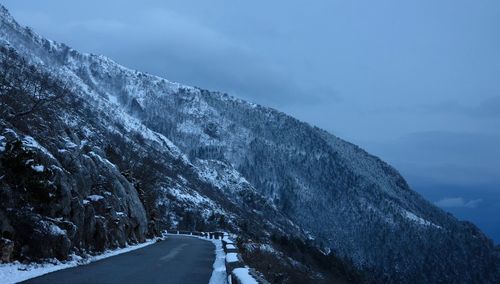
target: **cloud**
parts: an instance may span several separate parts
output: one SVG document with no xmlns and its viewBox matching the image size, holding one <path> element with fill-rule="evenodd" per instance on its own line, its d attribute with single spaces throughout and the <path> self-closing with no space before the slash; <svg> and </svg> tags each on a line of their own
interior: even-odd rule
<svg viewBox="0 0 500 284">
<path fill-rule="evenodd" d="M 466 105 L 455 100 L 449 100 L 437 102 L 429 104 L 422 104 L 391 106 L 385 106 L 372 108 L 369 113 L 378 114 L 407 114 L 409 113 L 421 115 L 438 115 L 449 114 L 475 118 L 488 119 L 494 118 L 492 119 L 500 118 L 500 96 L 491 96 L 482 99 L 479 103 Z"/>
<path fill-rule="evenodd" d="M 464 198 L 460 197 L 453 197 L 449 198 L 444 198 L 434 203 L 438 206 L 444 208 L 476 208 L 482 201 L 482 199 L 478 199 L 466 200 Z"/>
<path fill-rule="evenodd" d="M 83 21 L 75 21 L 67 24 L 65 28 L 71 30 L 84 30 L 87 32 L 105 34 L 113 33 L 117 33 L 126 31 L 129 27 L 127 24 L 121 21 L 110 19 L 101 19 L 97 18 L 95 19 L 91 19 Z"/>
<path fill-rule="evenodd" d="M 397 139 L 378 142 L 365 141 L 361 144 L 372 153 L 381 157 L 394 166 L 412 183 L 417 183 L 422 180 L 451 185 L 466 185 L 472 188 L 488 185 L 500 185 L 500 134 L 469 132 L 435 131 L 421 131 L 401 136 Z M 443 191 L 443 196 L 465 196 L 457 193 L 452 195 Z M 499 189 L 494 190 L 500 193 Z"/>
<path fill-rule="evenodd" d="M 447 101 L 432 105 L 424 105 L 419 108 L 418 109 L 424 113 L 433 114 L 438 114 L 447 113 L 468 116 L 478 118 L 496 118 L 500 117 L 500 96 L 491 96 L 483 99 L 477 104 L 465 105 L 460 103 L 456 101 Z"/>
<path fill-rule="evenodd" d="M 30 24 L 41 28 L 41 34 L 51 33 L 58 40 L 83 51 L 106 55 L 128 67 L 155 74 L 172 80 L 213 90 L 218 90 L 253 101 L 271 106 L 296 105 L 315 105 L 339 99 L 338 91 L 329 83 L 315 77 L 298 75 L 285 63 L 279 64 L 267 58 L 264 53 L 255 48 L 255 43 L 248 39 L 243 39 L 199 18 L 172 9 L 160 8 L 153 9 L 146 7 L 134 11 L 133 15 L 137 20 L 132 22 L 123 15 L 82 15 L 78 18 L 66 20 L 65 24 L 61 24 L 61 20 L 51 18 L 46 12 L 25 12 L 21 18 L 28 19 Z"/>
<path fill-rule="evenodd" d="M 478 107 L 474 108 L 473 111 L 477 114 L 487 117 L 500 117 L 500 96 L 495 96 L 497 97 L 491 97 L 484 100 L 480 103 Z"/>
</svg>

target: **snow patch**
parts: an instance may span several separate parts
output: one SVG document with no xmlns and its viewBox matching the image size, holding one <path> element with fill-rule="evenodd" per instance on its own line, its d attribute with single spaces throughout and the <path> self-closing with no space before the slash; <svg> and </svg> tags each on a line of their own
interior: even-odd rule
<svg viewBox="0 0 500 284">
<path fill-rule="evenodd" d="M 88 140 L 85 140 L 85 139 L 81 141 L 80 144 L 79 149 L 83 149 L 84 146 L 88 144 Z"/>
<path fill-rule="evenodd" d="M 216 186 L 217 188 L 222 189 L 240 188 L 250 185 L 246 179 L 236 170 L 232 166 L 216 160 L 208 160 L 196 159 L 195 163 L 199 170 L 198 174 L 201 179 Z"/>
<path fill-rule="evenodd" d="M 44 153 L 46 155 L 53 159 L 55 159 L 53 155 L 45 148 L 38 143 L 34 138 L 30 136 L 26 136 L 22 141 L 23 145 L 29 148 L 33 149 L 37 149 Z"/>
<path fill-rule="evenodd" d="M 119 104 L 117 96 L 113 95 L 112 95 L 108 93 L 107 96 L 108 94 L 108 101 L 113 104 L 118 106 L 121 104 Z"/>
<path fill-rule="evenodd" d="M 215 253 L 216 255 L 215 260 L 213 266 L 213 271 L 211 277 L 209 281 L 209 284 L 215 284 L 226 283 L 226 271 L 225 264 L 224 259 L 225 261 L 225 255 L 224 251 L 222 247 L 222 242 L 219 240 L 210 240 L 213 242 L 215 246 Z"/>
<path fill-rule="evenodd" d="M 44 229 L 43 230 L 55 236 L 62 236 L 66 235 L 66 231 L 61 229 L 60 227 L 50 222 L 49 222 L 42 220 L 40 222 L 39 220 L 40 227 Z"/>
<path fill-rule="evenodd" d="M 226 256 L 226 261 L 229 263 L 234 262 L 238 262 L 239 260 L 237 254 L 238 253 L 228 253 Z"/>
<path fill-rule="evenodd" d="M 90 154 L 89 155 L 98 159 L 101 163 L 109 165 L 112 168 L 117 169 L 116 165 L 110 162 L 108 159 L 104 158 L 97 154 L 92 151 L 88 153 Z"/>
<path fill-rule="evenodd" d="M 404 217 L 420 225 L 427 226 L 432 226 L 437 228 L 441 228 L 441 226 L 439 226 L 429 221 L 418 216 L 413 213 L 406 210 L 403 210 Z"/>
<path fill-rule="evenodd" d="M 90 195 L 85 198 L 93 202 L 96 202 L 102 199 L 104 199 L 104 197 L 100 195 Z"/>
<path fill-rule="evenodd" d="M 58 226 L 54 224 L 51 224 L 49 228 L 50 229 L 50 233 L 53 235 L 62 236 L 66 235 L 66 231 L 63 230 Z"/>
<path fill-rule="evenodd" d="M 232 272 L 235 276 L 239 280 L 241 284 L 259 284 L 253 276 L 251 276 L 249 268 L 245 267 L 246 268 L 235 268 Z"/>
<path fill-rule="evenodd" d="M 171 187 L 173 188 L 169 188 L 170 193 L 175 196 L 177 197 L 177 199 L 189 202 L 195 205 L 202 204 L 207 204 L 211 207 L 215 207 L 215 204 L 213 204 L 213 201 L 205 197 L 200 195 L 197 191 L 193 191 L 189 193 L 183 191 L 182 188 L 178 187 Z"/>
<path fill-rule="evenodd" d="M 4 152 L 5 150 L 6 142 L 3 140 L 7 140 L 5 138 L 5 136 L 1 136 L 0 134 L 0 152 Z"/>
<path fill-rule="evenodd" d="M 181 123 L 177 126 L 177 130 L 184 133 L 189 134 L 193 134 L 202 135 L 204 134 L 202 128 L 198 125 L 192 121 L 188 120 Z"/>
<path fill-rule="evenodd" d="M 8 133 L 12 134 L 15 138 L 18 138 L 19 137 L 17 133 L 12 129 L 10 128 L 6 128 L 4 131 L 4 133 Z"/>
<path fill-rule="evenodd" d="M 39 173 L 43 172 L 45 168 L 44 167 L 43 165 L 32 165 L 31 167 L 35 172 L 39 172 Z"/>
<path fill-rule="evenodd" d="M 235 242 L 231 239 L 235 238 L 235 236 L 230 236 L 230 235 L 226 233 L 225 235 L 224 233 L 223 241 L 227 243 L 228 244 L 232 244 Z"/>
</svg>

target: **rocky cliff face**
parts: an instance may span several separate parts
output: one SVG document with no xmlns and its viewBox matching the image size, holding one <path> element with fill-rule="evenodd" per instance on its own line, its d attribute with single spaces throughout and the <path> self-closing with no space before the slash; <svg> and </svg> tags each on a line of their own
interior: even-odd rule
<svg viewBox="0 0 500 284">
<path fill-rule="evenodd" d="M 139 241 L 166 228 L 206 230 L 217 229 L 236 231 L 253 240 L 246 246 L 268 258 L 285 263 L 284 271 L 296 268 L 306 274 L 306 279 L 326 280 L 339 265 L 349 270 L 349 261 L 365 273 L 364 280 L 390 282 L 494 282 L 496 270 L 493 244 L 472 224 L 461 222 L 437 208 L 412 191 L 397 171 L 382 161 L 359 148 L 328 133 L 274 110 L 236 99 L 227 95 L 173 83 L 161 78 L 127 69 L 104 57 L 80 53 L 64 45 L 47 40 L 18 25 L 2 6 L 0 34 L 4 83 L 22 78 L 15 87 L 3 89 L 1 96 L 0 132 L 0 225 L 4 236 L 15 241 L 14 256 L 20 258 L 67 257 L 70 252 L 97 251 Z M 33 106 L 33 86 L 47 86 L 65 95 L 26 115 L 18 115 Z M 295 254 L 299 247 L 309 258 Z M 347 279 L 358 272 L 349 272 Z"/>
</svg>

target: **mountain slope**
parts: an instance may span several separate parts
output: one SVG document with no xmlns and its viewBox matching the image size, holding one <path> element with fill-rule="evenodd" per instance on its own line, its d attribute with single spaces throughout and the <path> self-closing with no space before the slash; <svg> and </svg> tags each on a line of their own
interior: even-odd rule
<svg viewBox="0 0 500 284">
<path fill-rule="evenodd" d="M 273 242 L 273 236 L 290 236 L 350 260 L 359 268 L 370 273 L 369 280 L 388 282 L 473 282 L 494 283 L 496 270 L 493 244 L 472 224 L 461 222 L 437 208 L 412 191 L 398 172 L 387 164 L 359 148 L 328 133 L 277 111 L 240 100 L 227 95 L 173 83 L 161 78 L 128 69 L 104 57 L 80 53 L 64 45 L 41 38 L 30 30 L 19 26 L 2 7 L 0 36 L 4 47 L 3 60 L 23 61 L 68 89 L 71 95 L 58 105 L 50 106 L 46 112 L 17 122 L 8 117 L 23 107 L 12 102 L 2 101 L 9 107 L 2 122 L 6 153 L 26 164 L 31 153 L 21 155 L 28 147 L 25 143 L 15 148 L 15 141 L 25 141 L 30 134 L 46 149 L 38 153 L 46 168 L 63 170 L 46 174 L 48 184 L 60 179 L 74 183 L 55 195 L 65 197 L 48 204 L 37 199 L 32 202 L 40 205 L 36 218 L 62 228 L 63 224 L 42 217 L 69 219 L 76 228 L 78 238 L 67 237 L 65 251 L 82 239 L 81 248 L 88 249 L 120 245 L 129 240 L 139 240 L 161 228 L 209 229 L 222 227 L 247 234 L 268 236 L 262 242 Z M 6 188 L 18 188 L 16 173 L 9 173 L 11 181 L 2 181 Z M 87 203 L 95 211 L 102 211 L 98 217 L 84 209 Z M 83 229 L 89 217 L 95 228 Z M 104 240 L 94 244 L 96 233 Z M 64 208 L 57 212 L 49 212 L 57 206 Z M 107 228 L 117 222 L 118 228 Z M 3 162 L 7 171 L 10 163 Z M 3 208 L 14 206 L 2 204 Z"/>
<path fill-rule="evenodd" d="M 151 130 L 119 106 L 118 102 L 97 90 L 76 72 L 60 64 L 64 54 L 72 56 L 70 66 L 87 67 L 75 61 L 108 60 L 103 57 L 81 54 L 63 45 L 51 42 L 18 25 L 2 6 L 0 12 L 0 226 L 2 251 L 11 251 L 8 256 L 11 260 L 31 261 L 55 257 L 66 260 L 71 254 L 87 255 L 141 241 L 146 237 L 159 234 L 161 230 L 226 230 L 238 234 L 247 251 L 265 249 L 266 261 L 258 260 L 260 265 L 273 266 L 273 270 L 265 272 L 268 278 L 287 276 L 286 282 L 304 282 L 297 279 L 331 282 L 353 277 L 357 273 L 332 255 L 327 261 L 332 267 L 320 267 L 317 260 L 306 264 L 287 256 L 286 252 L 268 245 L 271 236 L 289 236 L 305 242 L 305 233 L 264 198 L 229 164 L 218 161 L 202 161 L 196 167 L 167 137 Z M 321 254 L 318 249 L 311 247 L 297 256 L 308 257 Z M 38 102 L 46 102 L 43 107 L 33 108 Z M 125 68 L 115 65 L 121 71 L 132 72 Z M 168 88 L 175 88 L 176 84 L 168 83 Z M 47 95 L 47 100 L 36 100 Z"/>
</svg>

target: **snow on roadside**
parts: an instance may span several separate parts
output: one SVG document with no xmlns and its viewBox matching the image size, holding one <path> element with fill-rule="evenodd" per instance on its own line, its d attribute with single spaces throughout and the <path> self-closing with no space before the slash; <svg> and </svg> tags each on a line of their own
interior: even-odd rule
<svg viewBox="0 0 500 284">
<path fill-rule="evenodd" d="M 224 241 L 229 244 L 233 244 L 234 243 L 232 239 L 230 238 L 233 237 L 231 238 L 236 238 L 236 236 L 234 235 L 232 236 L 228 235 L 230 234 L 225 233 L 223 238 L 223 242 Z"/>
<path fill-rule="evenodd" d="M 73 255 L 71 260 L 63 263 L 56 260 L 54 263 L 47 263 L 39 264 L 35 263 L 31 264 L 22 264 L 18 262 L 4 264 L 0 264 L 0 283 L 15 283 L 46 274 L 55 271 L 72 267 L 77 266 L 81 259 L 77 256 Z"/>
<path fill-rule="evenodd" d="M 51 263 L 48 262 L 39 264 L 38 263 L 22 264 L 18 262 L 4 264 L 0 264 L 0 283 L 4 284 L 15 283 L 43 275 L 52 272 L 77 266 L 83 265 L 113 256 L 139 249 L 152 244 L 156 242 L 156 239 L 150 239 L 143 243 L 135 245 L 127 246 L 127 247 L 114 250 L 110 250 L 106 251 L 102 254 L 90 257 L 85 259 L 76 255 L 72 255 L 69 261 L 62 262 L 55 260 Z"/>
<path fill-rule="evenodd" d="M 258 283 L 250 273 L 249 268 L 245 267 L 246 268 L 236 268 L 233 270 L 233 274 L 239 279 L 242 284 L 258 284 Z"/>
<path fill-rule="evenodd" d="M 215 259 L 213 266 L 213 271 L 210 280 L 209 279 L 209 284 L 217 284 L 226 283 L 226 269 L 224 259 L 225 261 L 225 253 L 222 246 L 222 242 L 219 240 L 211 240 L 214 244 L 216 248 L 215 249 L 216 256 Z"/>
<path fill-rule="evenodd" d="M 228 253 L 226 256 L 226 260 L 228 263 L 237 262 L 239 261 L 237 254 L 238 253 Z"/>
</svg>

